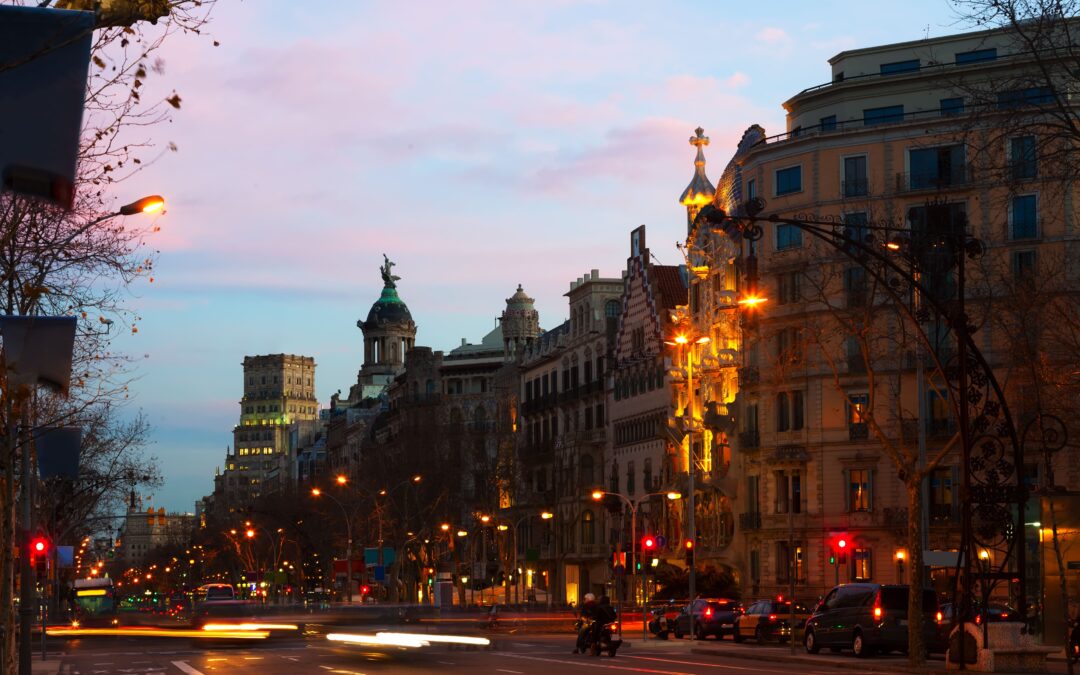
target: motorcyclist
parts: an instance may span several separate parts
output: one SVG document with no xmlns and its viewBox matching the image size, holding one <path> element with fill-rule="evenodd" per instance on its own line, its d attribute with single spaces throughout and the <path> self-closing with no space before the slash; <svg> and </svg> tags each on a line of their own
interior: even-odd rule
<svg viewBox="0 0 1080 675">
<path fill-rule="evenodd" d="M 586 642 L 592 628 L 597 610 L 596 598 L 593 593 L 586 593 L 581 604 L 579 614 L 581 625 L 579 629 L 575 648 L 572 653 L 576 654 L 585 652 Z"/>
<path fill-rule="evenodd" d="M 598 644 L 601 640 L 602 632 L 607 624 L 614 622 L 617 618 L 614 607 L 611 605 L 609 596 L 603 595 L 596 606 L 593 618 L 592 631 L 592 640 L 594 644 Z"/>
</svg>

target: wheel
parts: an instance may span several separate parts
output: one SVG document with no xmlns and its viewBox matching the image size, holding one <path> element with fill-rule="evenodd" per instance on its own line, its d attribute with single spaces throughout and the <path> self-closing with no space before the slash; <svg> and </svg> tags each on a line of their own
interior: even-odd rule
<svg viewBox="0 0 1080 675">
<path fill-rule="evenodd" d="M 684 636 L 677 623 L 673 631 L 674 637 L 678 640 L 682 640 Z"/>
<path fill-rule="evenodd" d="M 594 643 L 591 647 L 591 655 L 595 657 L 599 657 L 601 653 L 601 648 L 599 643 Z"/>
<path fill-rule="evenodd" d="M 820 651 L 820 647 L 817 643 L 813 630 L 809 628 L 805 630 L 804 639 L 804 647 L 806 652 L 810 654 L 816 654 Z"/>
<path fill-rule="evenodd" d="M 734 643 L 741 643 L 745 640 L 741 633 L 741 629 L 738 623 L 735 623 L 733 627 L 732 635 Z"/>
<path fill-rule="evenodd" d="M 613 646 L 608 649 L 609 657 L 614 658 L 616 654 L 617 648 Z"/>
<path fill-rule="evenodd" d="M 759 625 L 755 630 L 755 639 L 758 645 L 764 645 L 766 641 L 766 637 L 763 628 Z"/>
<path fill-rule="evenodd" d="M 657 634 L 660 639 L 664 640 L 668 640 L 669 635 L 668 631 L 662 631 Z"/>
<path fill-rule="evenodd" d="M 697 640 L 703 641 L 707 639 L 707 633 L 705 627 L 699 624 L 696 628 L 695 636 Z"/>
<path fill-rule="evenodd" d="M 873 649 L 867 645 L 861 632 L 857 631 L 854 635 L 852 642 L 852 650 L 857 658 L 864 658 L 871 656 L 873 652 Z"/>
</svg>

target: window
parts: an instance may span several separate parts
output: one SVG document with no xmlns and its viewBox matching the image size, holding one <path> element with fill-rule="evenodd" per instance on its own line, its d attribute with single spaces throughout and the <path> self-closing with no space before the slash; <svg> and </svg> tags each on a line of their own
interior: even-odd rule
<svg viewBox="0 0 1080 675">
<path fill-rule="evenodd" d="M 960 65 L 995 60 L 997 56 L 997 52 L 996 48 L 987 48 L 968 52 L 956 53 L 955 58 L 955 64 Z"/>
<path fill-rule="evenodd" d="M 918 71 L 920 67 L 920 61 L 916 59 L 883 64 L 880 65 L 880 75 L 890 75 Z"/>
<path fill-rule="evenodd" d="M 957 98 L 944 98 L 940 100 L 940 113 L 942 117 L 960 116 L 964 111 L 964 99 L 959 97 Z"/>
<path fill-rule="evenodd" d="M 895 105 L 883 107 L 867 109 L 863 109 L 863 121 L 865 126 L 870 126 L 889 123 L 902 122 L 904 118 L 904 105 Z"/>
<path fill-rule="evenodd" d="M 627 465 L 626 488 L 628 495 L 634 495 L 636 490 L 635 479 L 635 469 L 634 462 L 630 461 Z"/>
<path fill-rule="evenodd" d="M 618 463 L 614 461 L 611 466 L 611 471 L 609 477 L 609 491 L 615 493 L 619 493 L 619 482 Z"/>
<path fill-rule="evenodd" d="M 861 307 L 866 305 L 868 291 L 865 268 L 858 266 L 851 266 L 844 270 L 843 276 L 846 304 L 847 307 Z"/>
<path fill-rule="evenodd" d="M 801 288 L 802 271 L 794 271 L 782 273 L 777 276 L 778 298 L 778 304 L 783 304 L 796 303 L 802 301 Z"/>
<path fill-rule="evenodd" d="M 1037 237 L 1037 207 L 1035 195 L 1022 195 L 1013 197 L 1010 210 L 1011 230 L 1011 240 L 1033 239 Z"/>
<path fill-rule="evenodd" d="M 868 243 L 868 235 L 870 234 L 868 224 L 868 220 L 866 212 L 852 212 L 844 215 L 844 235 L 855 242 L 864 243 Z"/>
<path fill-rule="evenodd" d="M 1034 105 L 1047 105 L 1053 103 L 1053 95 L 1052 90 L 1048 87 L 1035 87 L 1026 89 L 1005 91 L 998 94 L 998 108 L 1004 110 L 1013 109 L 1025 106 Z"/>
<path fill-rule="evenodd" d="M 929 484 L 930 490 L 928 504 L 929 518 L 933 521 L 948 521 L 953 519 L 955 504 L 954 496 L 955 476 L 956 468 L 945 467 L 934 470 L 929 477 Z"/>
<path fill-rule="evenodd" d="M 605 317 L 610 318 L 614 318 L 619 316 L 620 312 L 620 306 L 618 301 L 614 300 L 610 300 L 605 303 Z"/>
<path fill-rule="evenodd" d="M 1010 173 L 1013 180 L 1022 180 L 1037 178 L 1037 164 L 1036 141 L 1035 137 L 1030 135 L 1010 139 L 1009 154 L 1009 163 Z"/>
<path fill-rule="evenodd" d="M 801 177 L 801 166 L 796 166 L 777 170 L 775 173 L 775 194 L 778 196 L 799 192 L 802 190 Z"/>
<path fill-rule="evenodd" d="M 849 440 L 855 441 L 868 439 L 868 429 L 864 417 L 869 405 L 869 394 L 849 394 L 847 404 L 847 414 L 849 429 Z M 849 361 L 855 358 L 849 353 Z M 861 354 L 859 358 L 861 362 Z"/>
<path fill-rule="evenodd" d="M 752 178 L 746 180 L 746 198 L 751 199 L 757 196 L 757 191 L 756 180 Z"/>
<path fill-rule="evenodd" d="M 801 474 L 796 471 L 790 476 L 791 494 L 791 505 L 793 513 L 801 513 L 801 502 L 802 498 L 801 489 Z"/>
<path fill-rule="evenodd" d="M 790 493 L 789 478 L 784 471 L 774 471 L 774 483 L 776 494 L 776 499 L 774 507 L 774 513 L 781 514 L 788 513 L 790 504 Z"/>
<path fill-rule="evenodd" d="M 776 250 L 783 250 L 802 247 L 802 232 L 797 226 L 781 223 L 776 225 Z"/>
<path fill-rule="evenodd" d="M 776 577 L 777 583 L 788 583 L 790 579 L 790 574 L 792 562 L 791 555 L 791 547 L 788 541 L 776 541 Z"/>
<path fill-rule="evenodd" d="M 651 490 L 653 486 L 653 480 L 652 463 L 651 458 L 647 458 L 644 460 L 643 479 L 643 489 L 647 491 Z"/>
<path fill-rule="evenodd" d="M 872 577 L 872 554 L 871 549 L 865 548 L 854 548 L 852 555 L 851 581 L 869 581 Z"/>
<path fill-rule="evenodd" d="M 909 154 L 909 189 L 923 189 L 962 184 L 966 178 L 964 145 L 953 145 L 923 149 L 910 149 Z"/>
<path fill-rule="evenodd" d="M 872 471 L 868 469 L 853 469 L 847 471 L 848 477 L 848 512 L 870 512 L 872 507 L 871 492 L 871 477 Z"/>
<path fill-rule="evenodd" d="M 1019 280 L 1032 280 L 1036 271 L 1036 251 L 1032 250 L 1026 251 L 1017 251 L 1013 253 L 1013 273 L 1015 278 Z"/>
<path fill-rule="evenodd" d="M 586 510 L 582 513 L 581 530 L 581 543 L 584 545 L 590 545 L 594 544 L 595 538 L 595 521 L 593 512 L 590 510 Z"/>
<path fill-rule="evenodd" d="M 802 429 L 804 425 L 804 396 L 802 391 L 797 390 L 792 392 L 792 430 L 797 431 Z"/>
<path fill-rule="evenodd" d="M 835 115 L 830 115 L 820 119 L 820 127 L 823 132 L 830 131 L 835 131 L 837 128 L 837 119 Z"/>
<path fill-rule="evenodd" d="M 776 335 L 776 357 L 778 361 L 785 363 L 796 363 L 801 360 L 802 352 L 802 335 L 801 328 L 795 327 L 790 327 L 779 330 Z"/>
<path fill-rule="evenodd" d="M 786 392 L 781 392 L 776 395 L 776 431 L 782 432 L 790 430 L 790 412 L 788 402 L 788 396 Z"/>
<path fill-rule="evenodd" d="M 843 197 L 850 197 L 864 196 L 868 194 L 867 161 L 867 155 L 860 155 L 843 158 Z"/>
</svg>

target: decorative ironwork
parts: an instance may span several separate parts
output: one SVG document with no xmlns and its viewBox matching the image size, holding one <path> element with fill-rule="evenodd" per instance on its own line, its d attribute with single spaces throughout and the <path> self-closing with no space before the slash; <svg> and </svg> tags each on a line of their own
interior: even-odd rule
<svg viewBox="0 0 1080 675">
<path fill-rule="evenodd" d="M 755 197 L 729 216 L 716 207 L 704 207 L 697 220 L 728 234 L 737 232 L 752 243 L 763 236 L 758 219 L 798 227 L 857 263 L 912 321 L 936 371 L 945 377 L 960 436 L 963 468 L 961 555 L 957 564 L 964 567 L 960 616 L 974 597 L 974 581 L 978 577 L 983 595 L 987 597 L 995 584 L 1016 578 L 1017 607 L 1022 617 L 1027 616 L 1024 518 L 1028 493 L 1022 474 L 1023 449 L 1001 387 L 972 336 L 975 331 L 964 310 L 965 261 L 981 257 L 986 250 L 981 241 L 967 234 L 966 219 L 943 201 L 929 201 L 909 227 L 899 223 L 860 223 L 858 228 L 845 227 L 841 217 L 799 213 L 792 219 L 773 214 L 762 216 L 766 201 Z M 1040 416 L 1039 437 L 1046 453 L 1064 447 L 1065 427 L 1055 418 Z M 948 328 L 956 343 L 955 351 L 928 335 L 925 326 L 931 322 Z M 747 286 L 757 288 L 756 259 L 752 244 L 747 262 Z M 1025 438 L 1034 423 L 1025 427 Z M 907 255 L 898 260 L 897 252 Z"/>
</svg>

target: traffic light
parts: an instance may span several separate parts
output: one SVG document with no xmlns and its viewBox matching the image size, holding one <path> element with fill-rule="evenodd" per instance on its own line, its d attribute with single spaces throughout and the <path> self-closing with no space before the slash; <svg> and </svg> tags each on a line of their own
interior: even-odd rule
<svg viewBox="0 0 1080 675">
<path fill-rule="evenodd" d="M 361 596 L 367 596 L 370 592 L 370 587 L 366 585 L 361 585 L 360 590 Z"/>
<path fill-rule="evenodd" d="M 657 542 L 655 537 L 651 535 L 647 535 L 642 538 L 642 552 L 652 552 L 656 550 L 657 546 Z"/>
<path fill-rule="evenodd" d="M 847 559 L 846 550 L 847 546 L 847 542 L 845 538 L 840 538 L 837 543 L 839 551 L 839 562 L 842 564 L 846 563 Z"/>
<path fill-rule="evenodd" d="M 33 565 L 37 574 L 42 575 L 47 572 L 47 565 L 49 550 L 49 542 L 44 536 L 38 535 L 32 539 L 30 547 L 30 554 Z"/>
<path fill-rule="evenodd" d="M 828 561 L 830 565 L 836 565 L 837 561 L 836 554 L 834 550 L 830 549 L 829 554 L 829 559 Z"/>
<path fill-rule="evenodd" d="M 694 559 L 694 543 L 693 539 L 689 538 L 685 539 L 683 544 L 685 559 L 688 566 L 693 565 Z"/>
</svg>

